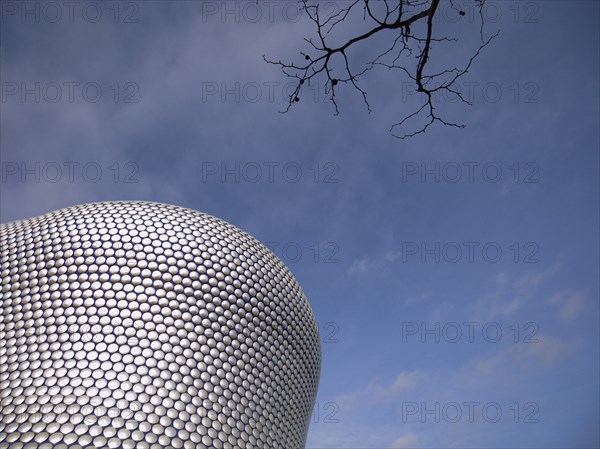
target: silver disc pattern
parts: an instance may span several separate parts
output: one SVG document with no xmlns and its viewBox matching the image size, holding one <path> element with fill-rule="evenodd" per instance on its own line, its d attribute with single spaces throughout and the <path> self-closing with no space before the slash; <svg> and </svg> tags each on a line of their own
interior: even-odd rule
<svg viewBox="0 0 600 449">
<path fill-rule="evenodd" d="M 0 449 L 134 448 L 138 449 L 191 448 L 303 448 L 319 382 L 321 358 L 318 326 L 303 291 L 284 264 L 260 242 L 225 221 L 203 213 L 171 205 L 137 201 L 93 203 L 67 208 L 33 218 L 0 225 Z"/>
</svg>

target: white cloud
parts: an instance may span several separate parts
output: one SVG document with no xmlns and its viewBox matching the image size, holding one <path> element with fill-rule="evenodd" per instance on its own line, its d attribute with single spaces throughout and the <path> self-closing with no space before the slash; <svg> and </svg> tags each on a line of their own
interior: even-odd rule
<svg viewBox="0 0 600 449">
<path fill-rule="evenodd" d="M 585 302 L 585 297 L 581 292 L 565 290 L 555 294 L 546 301 L 547 304 L 556 308 L 556 313 L 559 319 L 570 324 L 577 319 L 584 308 Z"/>
<path fill-rule="evenodd" d="M 430 313 L 429 317 L 429 321 L 433 323 L 445 321 L 450 315 L 455 308 L 453 304 L 449 302 L 445 301 L 438 304 L 440 305 L 433 308 Z"/>
<path fill-rule="evenodd" d="M 433 294 L 434 293 L 430 290 L 426 291 L 417 295 L 408 297 L 405 301 L 404 304 L 408 306 L 409 305 L 425 302 L 431 299 Z"/>
<path fill-rule="evenodd" d="M 476 321 L 492 321 L 499 318 L 510 318 L 525 307 L 534 297 L 540 285 L 556 273 L 560 267 L 560 263 L 556 263 L 545 270 L 523 274 L 519 276 L 513 275 L 505 271 L 498 272 L 494 277 L 494 288 L 491 292 L 484 295 L 473 303 L 470 308 L 473 314 L 472 318 Z"/>
<path fill-rule="evenodd" d="M 391 263 L 395 262 L 396 260 L 402 256 L 402 252 L 400 251 L 395 252 L 391 251 L 389 251 L 385 253 L 383 257 L 384 261 Z"/>
<path fill-rule="evenodd" d="M 398 375 L 394 381 L 388 388 L 384 388 L 381 392 L 387 395 L 388 394 L 392 395 L 411 388 L 415 387 L 418 382 L 423 378 L 423 374 L 418 371 L 403 371 Z"/>
<path fill-rule="evenodd" d="M 371 271 L 379 266 L 379 264 L 375 262 L 368 258 L 364 258 L 360 259 L 354 260 L 348 270 L 348 275 L 352 276 L 355 275 L 363 275 Z"/>
<path fill-rule="evenodd" d="M 412 448 L 416 447 L 417 441 L 417 435 L 409 433 L 398 438 L 391 444 L 390 449 L 403 449 Z"/>
<path fill-rule="evenodd" d="M 582 345 L 582 339 L 571 339 L 567 340 L 545 334 L 533 333 L 527 331 L 529 343 L 520 341 L 504 348 L 492 356 L 478 359 L 474 363 L 475 372 L 487 379 L 492 377 L 500 379 L 509 380 L 516 375 L 522 375 L 526 367 L 539 367 L 540 362 L 548 366 L 553 366 L 559 361 L 578 351 Z"/>
<path fill-rule="evenodd" d="M 399 394 L 413 389 L 423 381 L 424 377 L 424 373 L 416 370 L 414 371 L 403 371 L 398 374 L 391 383 L 382 383 L 379 378 L 373 379 L 368 385 L 363 388 L 350 393 L 339 396 L 336 401 L 340 406 L 346 410 L 353 407 L 359 407 L 367 403 L 374 403 L 388 402 L 397 398 Z"/>
</svg>

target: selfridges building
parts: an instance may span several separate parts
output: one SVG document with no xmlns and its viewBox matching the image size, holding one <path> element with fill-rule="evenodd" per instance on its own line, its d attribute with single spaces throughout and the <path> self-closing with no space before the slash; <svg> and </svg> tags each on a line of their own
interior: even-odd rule
<svg viewBox="0 0 600 449">
<path fill-rule="evenodd" d="M 260 242 L 223 220 L 185 208 L 150 202 L 127 201 L 84 204 L 0 226 L 1 259 L 0 330 L 0 449 L 133 448 L 258 448 L 303 449 L 319 381 L 321 358 L 318 326 L 304 293 L 285 265 Z"/>
</svg>

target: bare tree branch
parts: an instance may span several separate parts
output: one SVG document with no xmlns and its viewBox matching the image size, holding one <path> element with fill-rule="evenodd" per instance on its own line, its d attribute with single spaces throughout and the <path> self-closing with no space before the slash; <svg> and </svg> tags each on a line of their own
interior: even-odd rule
<svg viewBox="0 0 600 449">
<path fill-rule="evenodd" d="M 479 9 L 481 24 L 479 32 L 481 43 L 463 69 L 451 68 L 429 73 L 433 49 L 436 44 L 458 42 L 455 38 L 435 36 L 434 28 L 440 23 L 434 20 L 440 9 L 440 0 L 351 0 L 349 4 L 328 17 L 322 17 L 318 1 L 300 0 L 304 12 L 316 28 L 316 39 L 304 38 L 311 52 L 299 52 L 305 61 L 301 63 L 287 63 L 280 60 L 275 61 L 262 57 L 267 63 L 278 65 L 285 75 L 296 80 L 295 88 L 291 94 L 286 108 L 282 112 L 288 112 L 293 104 L 299 101 L 304 87 L 320 78 L 325 78 L 324 88 L 335 109 L 335 115 L 339 114 L 337 91 L 340 85 L 349 85 L 359 92 L 368 111 L 372 112 L 366 92 L 359 84 L 359 78 L 373 68 L 380 67 L 399 70 L 415 83 L 416 91 L 424 95 L 426 103 L 390 127 L 393 136 L 401 139 L 423 133 L 435 122 L 448 126 L 462 128 L 466 125 L 454 123 L 439 116 L 435 108 L 433 93 L 444 90 L 451 93 L 466 104 L 470 104 L 456 87 L 457 80 L 469 71 L 476 57 L 499 33 L 484 38 L 484 17 L 482 11 L 485 0 L 473 0 L 475 7 Z M 384 32 L 393 32 L 391 45 L 364 64 L 362 70 L 353 68 L 348 51 Z M 367 31 L 354 35 L 338 45 L 333 45 L 334 31 L 341 23 L 351 20 L 352 13 L 361 9 L 362 20 L 368 24 Z M 425 124 L 414 131 L 397 133 L 411 119 L 418 117 L 425 113 Z M 466 14 L 450 0 L 450 5 L 461 17 Z M 416 57 L 416 65 L 411 66 L 411 62 L 402 59 Z M 417 29 L 425 29 L 424 34 L 420 34 Z"/>
</svg>

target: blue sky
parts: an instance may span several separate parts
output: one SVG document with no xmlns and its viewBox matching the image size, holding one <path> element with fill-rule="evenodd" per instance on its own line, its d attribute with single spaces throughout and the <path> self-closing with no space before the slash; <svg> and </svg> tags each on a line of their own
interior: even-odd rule
<svg viewBox="0 0 600 449">
<path fill-rule="evenodd" d="M 0 41 L 2 96 L 0 106 L 1 222 L 21 219 L 79 203 L 123 199 L 141 199 L 182 205 L 223 218 L 269 244 L 291 269 L 307 293 L 320 325 L 323 351 L 321 383 L 308 439 L 308 448 L 586 448 L 599 446 L 599 239 L 599 6 L 597 1 L 489 2 L 487 32 L 502 31 L 482 54 L 463 81 L 462 89 L 472 88 L 473 107 L 440 100 L 439 108 L 467 128 L 432 127 L 426 134 L 405 140 L 394 139 L 387 130 L 420 101 L 400 73 L 374 70 L 363 80 L 373 111 L 369 114 L 354 91 L 340 91 L 341 114 L 336 117 L 320 86 L 306 92 L 288 114 L 281 114 L 287 80 L 275 66 L 265 64 L 261 55 L 290 60 L 305 48 L 301 39 L 314 31 L 292 2 L 241 3 L 162 1 L 107 3 L 81 2 L 70 10 L 62 4 L 2 1 Z M 438 28 L 463 38 L 457 48 L 440 53 L 438 61 L 461 64 L 474 47 L 478 23 L 469 14 L 459 28 L 448 12 Z M 355 54 L 357 60 L 368 55 L 373 41 Z M 322 2 L 333 11 L 336 3 Z"/>
</svg>

